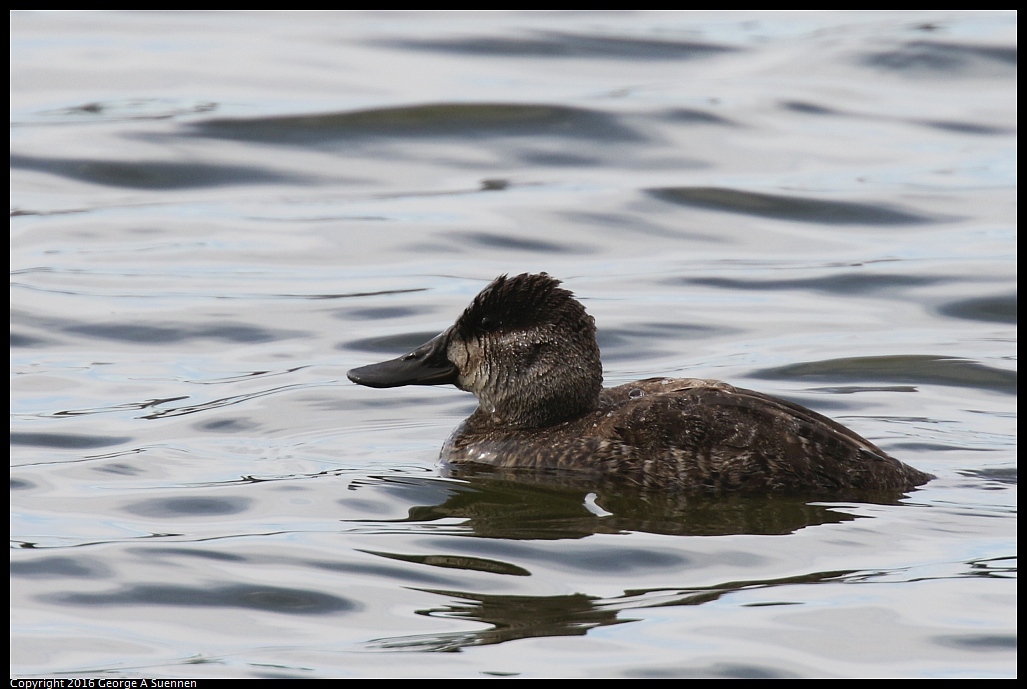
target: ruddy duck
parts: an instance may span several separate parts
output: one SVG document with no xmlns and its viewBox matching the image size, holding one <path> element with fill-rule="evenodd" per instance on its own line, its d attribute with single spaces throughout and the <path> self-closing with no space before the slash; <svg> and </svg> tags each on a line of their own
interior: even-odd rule
<svg viewBox="0 0 1027 689">
<path fill-rule="evenodd" d="M 559 281 L 543 273 L 498 277 L 477 296 L 452 327 L 403 357 L 350 370 L 347 377 L 356 384 L 379 388 L 449 384 L 475 394 L 480 404 L 444 444 L 440 459 L 449 465 L 486 465 L 511 469 L 566 470 L 625 480 L 647 487 L 689 491 L 795 492 L 829 493 L 844 490 L 908 490 L 935 478 L 897 460 L 843 425 L 794 403 L 713 380 L 652 378 L 608 389 L 602 387 L 602 367 L 593 318 Z"/>
</svg>

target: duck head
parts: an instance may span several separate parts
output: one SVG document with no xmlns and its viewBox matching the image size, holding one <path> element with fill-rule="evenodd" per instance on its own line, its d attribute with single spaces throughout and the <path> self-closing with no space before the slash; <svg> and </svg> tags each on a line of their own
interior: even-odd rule
<svg viewBox="0 0 1027 689">
<path fill-rule="evenodd" d="M 597 408 L 602 387 L 602 369 L 593 320 L 568 290 L 559 288 L 560 282 L 545 273 L 498 277 L 476 296 L 453 326 L 408 354 L 395 359 L 350 370 L 346 376 L 355 383 L 371 387 L 384 388 L 412 385 L 454 384 L 459 389 L 474 393 L 479 401 L 478 415 L 483 415 L 493 425 L 514 428 L 542 427 L 577 417 Z"/>
</svg>

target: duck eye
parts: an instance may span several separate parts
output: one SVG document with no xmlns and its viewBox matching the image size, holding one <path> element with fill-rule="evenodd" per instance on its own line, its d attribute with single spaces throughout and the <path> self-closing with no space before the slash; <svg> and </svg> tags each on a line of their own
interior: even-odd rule
<svg viewBox="0 0 1027 689">
<path fill-rule="evenodd" d="M 499 320 L 493 317 L 489 316 L 484 316 L 479 323 L 479 327 L 484 331 L 490 331 L 497 328 L 502 324 Z"/>
</svg>

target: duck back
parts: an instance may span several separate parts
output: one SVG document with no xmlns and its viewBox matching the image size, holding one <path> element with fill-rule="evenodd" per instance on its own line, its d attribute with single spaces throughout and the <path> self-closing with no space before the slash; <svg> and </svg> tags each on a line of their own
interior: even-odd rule
<svg viewBox="0 0 1027 689">
<path fill-rule="evenodd" d="M 844 490 L 909 490 L 933 477 L 903 464 L 851 430 L 830 419 L 794 403 L 712 380 L 653 378 L 604 390 L 600 397 L 600 408 L 582 418 L 528 431 L 511 431 L 491 426 L 488 415 L 473 415 L 455 432 L 442 450 L 441 461 L 451 464 L 474 463 L 500 467 L 564 470 L 616 477 L 646 487 L 662 486 L 691 491 L 783 492 L 829 493 Z"/>
</svg>

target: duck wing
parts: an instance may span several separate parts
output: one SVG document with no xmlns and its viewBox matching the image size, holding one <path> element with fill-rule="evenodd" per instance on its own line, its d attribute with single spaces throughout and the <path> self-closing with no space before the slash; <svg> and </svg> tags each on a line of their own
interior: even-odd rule
<svg viewBox="0 0 1027 689">
<path fill-rule="evenodd" d="M 846 427 L 801 405 L 720 382 L 692 379 L 651 379 L 605 391 L 616 412 L 607 416 L 605 432 L 617 438 L 623 449 L 607 462 L 604 470 L 638 474 L 644 484 L 677 485 L 688 490 L 837 492 L 842 489 L 873 490 L 907 490 L 932 478 L 902 463 Z"/>
</svg>

